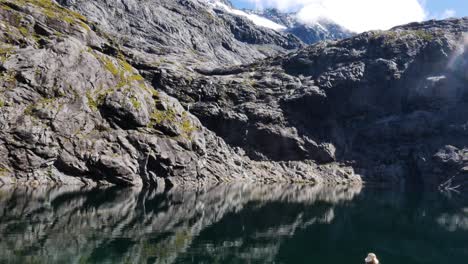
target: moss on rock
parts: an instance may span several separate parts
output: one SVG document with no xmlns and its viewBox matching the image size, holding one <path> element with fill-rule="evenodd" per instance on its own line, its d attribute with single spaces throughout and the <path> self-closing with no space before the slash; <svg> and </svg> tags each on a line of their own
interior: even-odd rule
<svg viewBox="0 0 468 264">
<path fill-rule="evenodd" d="M 78 25 L 83 28 L 87 30 L 91 30 L 87 23 L 87 19 L 82 15 L 78 13 L 68 9 L 64 8 L 57 4 L 53 1 L 49 0 L 0 0 L 0 4 L 2 7 L 7 6 L 8 10 L 12 10 L 11 6 L 18 6 L 33 5 L 40 8 L 40 10 L 48 19 L 52 19 L 56 20 L 63 21 L 71 25 Z"/>
</svg>

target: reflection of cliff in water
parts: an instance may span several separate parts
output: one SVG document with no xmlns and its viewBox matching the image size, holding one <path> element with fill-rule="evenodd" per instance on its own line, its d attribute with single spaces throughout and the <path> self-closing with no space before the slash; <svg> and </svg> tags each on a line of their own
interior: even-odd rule
<svg viewBox="0 0 468 264">
<path fill-rule="evenodd" d="M 2 237 L 0 244 L 0 262 L 33 263 L 145 263 L 150 262 L 165 263 L 174 262 L 179 255 L 187 250 L 195 237 L 204 229 L 219 222 L 227 215 L 236 215 L 247 207 L 259 210 L 267 204 L 310 206 L 317 203 L 324 203 L 323 215 L 318 215 L 311 219 L 303 219 L 300 210 L 292 210 L 283 216 L 283 211 L 256 220 L 261 222 L 271 220 L 268 225 L 275 228 L 258 232 L 257 237 L 270 236 L 269 232 L 278 233 L 292 233 L 296 227 L 308 221 L 323 221 L 333 215 L 333 205 L 351 199 L 360 192 L 360 186 L 353 189 L 328 189 L 310 186 L 272 186 L 221 185 L 199 191 L 175 189 L 165 193 L 154 190 L 144 190 L 109 188 L 105 190 L 81 189 L 77 187 L 45 188 L 36 188 L 0 189 L 0 230 Z M 252 231 L 257 230 L 257 226 L 246 226 Z M 239 229 L 239 223 L 233 223 L 234 227 Z"/>
<path fill-rule="evenodd" d="M 55 189 L 34 189 L 20 188 L 13 190 L 0 189 L 0 263 L 272 263 L 347 263 L 360 260 L 370 250 L 377 251 L 386 263 L 401 263 L 401 257 L 405 256 L 404 264 L 429 263 L 445 263 L 444 257 L 450 255 L 456 260 L 466 259 L 468 255 L 468 213 L 464 197 L 447 198 L 439 195 L 411 195 L 372 189 L 361 192 L 360 187 L 327 188 L 315 186 L 284 186 L 276 185 L 258 186 L 236 185 L 222 185 L 196 191 L 179 189 L 162 192 L 146 190 L 109 188 L 105 190 L 82 189 L 74 187 L 66 187 Z"/>
</svg>

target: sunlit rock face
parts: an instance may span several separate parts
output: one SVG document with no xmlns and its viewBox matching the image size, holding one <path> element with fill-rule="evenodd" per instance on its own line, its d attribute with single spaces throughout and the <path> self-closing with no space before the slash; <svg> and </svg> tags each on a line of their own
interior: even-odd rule
<svg viewBox="0 0 468 264">
<path fill-rule="evenodd" d="M 211 226 L 223 221 L 229 215 L 237 215 L 247 208 L 262 208 L 271 203 L 311 206 L 318 203 L 326 204 L 325 208 L 318 210 L 316 214 L 304 218 L 300 210 L 294 210 L 277 224 L 275 220 L 251 234 L 257 238 L 285 237 L 292 236 L 297 228 L 301 228 L 316 223 L 329 223 L 333 220 L 334 206 L 351 200 L 361 191 L 360 187 L 329 188 L 316 186 L 246 185 L 220 185 L 198 190 L 187 190 L 176 188 L 166 192 L 156 190 L 111 188 L 105 189 L 91 189 L 74 187 L 50 188 L 43 187 L 35 188 L 0 189 L 0 233 L 2 237 L 0 244 L 0 261 L 27 262 L 41 261 L 49 263 L 78 262 L 146 263 L 147 261 L 159 263 L 172 263 L 181 255 L 185 253 L 199 234 Z M 281 244 L 280 240 L 265 245 L 264 254 L 269 256 L 273 247 L 277 247 Z M 245 243 L 241 240 L 226 241 L 226 243 Z M 261 253 L 257 252 L 253 257 L 259 257 Z"/>
<path fill-rule="evenodd" d="M 51 1 L 1 1 L 0 17 L 4 35 L 0 36 L 1 59 L 0 96 L 0 185 L 29 182 L 35 185 L 47 183 L 82 185 L 86 184 L 155 185 L 159 182 L 167 182 L 172 174 L 182 181 L 186 180 L 195 182 L 197 177 L 212 181 L 217 179 L 207 175 L 202 176 L 204 167 L 209 164 L 208 157 L 217 151 L 225 152 L 215 160 L 230 160 L 240 158 L 212 133 L 203 128 L 197 118 L 187 112 L 177 100 L 156 89 L 140 75 L 138 71 L 127 62 L 118 47 L 114 46 L 106 34 L 93 30 L 90 22 L 80 14 L 63 8 Z M 241 162 L 228 170 L 240 177 L 243 172 L 240 168 Z M 210 170 L 224 169 L 227 162 L 214 161 L 218 167 L 210 166 Z M 206 152 L 206 147 L 211 146 L 218 150 Z"/>
<path fill-rule="evenodd" d="M 247 55 L 234 52 L 228 53 L 238 59 L 237 64 L 266 56 L 242 42 L 236 42 L 221 18 L 215 19 L 206 6 L 188 1 L 157 1 L 145 2 L 147 8 L 141 8 L 136 1 L 77 1 L 80 7 L 92 7 L 85 14 L 94 13 L 89 19 L 79 13 L 65 8 L 50 0 L 0 0 L 0 48 L 0 184 L 108 185 L 147 186 L 199 185 L 230 181 L 259 182 L 289 182 L 294 181 L 321 182 L 330 179 L 334 182 L 351 181 L 360 182 L 360 177 L 349 168 L 343 172 L 338 165 L 322 169 L 313 162 L 297 164 L 289 163 L 260 163 L 253 161 L 240 150 L 236 150 L 226 144 L 224 140 L 208 129 L 175 98 L 166 94 L 152 77 L 143 78 L 144 72 L 153 75 L 162 68 L 159 62 L 163 60 L 180 74 L 189 77 L 188 70 L 172 62 L 191 64 L 184 57 L 196 64 L 202 60 L 187 42 L 193 32 L 186 28 L 185 14 L 191 13 L 196 17 L 203 17 L 202 21 L 190 20 L 201 32 L 197 31 L 197 41 L 205 44 L 207 30 L 204 23 L 214 20 L 215 34 L 213 46 L 220 47 L 221 36 L 228 35 Z M 282 34 L 258 29 L 257 35 L 264 41 L 284 51 L 280 46 L 288 37 Z M 211 61 L 216 52 L 212 52 L 207 60 L 217 64 L 231 59 L 221 54 Z M 131 35 L 131 45 L 122 43 L 123 36 L 115 37 L 117 31 Z M 170 21 L 161 21 L 161 8 Z M 142 17 L 157 14 L 150 23 Z M 193 55 L 180 55 L 180 49 Z M 278 46 L 273 45 L 274 40 L 279 40 Z M 99 16 L 99 22 L 90 20 Z M 150 47 L 140 44 L 148 42 Z M 133 32 L 138 28 L 142 30 L 137 33 Z M 143 57 L 144 62 L 136 62 Z M 158 34 L 159 30 L 166 34 Z"/>
<path fill-rule="evenodd" d="M 111 35 L 142 64 L 157 66 L 162 65 L 172 66 L 176 65 L 181 70 L 188 66 L 198 67 L 202 65 L 206 67 L 222 64 L 227 65 L 235 65 L 248 63 L 268 57 L 286 53 L 287 51 L 296 49 L 304 45 L 299 39 L 290 34 L 284 33 L 265 27 L 258 26 L 246 17 L 232 12 L 232 8 L 224 1 L 192 0 L 184 1 L 162 0 L 139 1 L 133 0 L 123 2 L 110 0 L 101 1 L 65 0 L 56 1 L 66 7 L 77 11 L 99 25 L 101 29 Z"/>
</svg>

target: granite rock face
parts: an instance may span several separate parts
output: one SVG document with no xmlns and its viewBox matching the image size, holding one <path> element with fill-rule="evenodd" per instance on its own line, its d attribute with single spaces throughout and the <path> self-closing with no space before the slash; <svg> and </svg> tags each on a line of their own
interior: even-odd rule
<svg viewBox="0 0 468 264">
<path fill-rule="evenodd" d="M 262 162 L 253 161 L 240 150 L 234 150 L 212 132 L 208 130 L 174 98 L 169 96 L 156 85 L 157 90 L 128 62 L 130 57 L 114 38 L 79 13 L 66 9 L 51 1 L 33 0 L 10 1 L 2 0 L 0 4 L 1 37 L 0 56 L 0 185 L 14 183 L 43 184 L 100 184 L 169 186 L 181 184 L 199 184 L 223 181 L 297 181 L 320 182 L 328 177 L 333 181 L 348 180 L 341 176 L 342 171 L 333 167 L 330 171 L 338 171 L 337 175 L 321 172 L 321 168 L 312 162 L 306 164 Z M 190 1 L 181 1 L 190 6 Z M 360 178 L 353 176 L 357 182 Z"/>
<path fill-rule="evenodd" d="M 92 29 L 85 18 L 50 2 L 36 1 L 2 1 L 1 19 L 4 32 L 2 42 L 2 94 L 0 147 L 1 153 L 2 181 L 27 181 L 69 183 L 109 183 L 125 185 L 155 184 L 159 181 L 170 181 L 171 174 L 183 179 L 194 180 L 198 177 L 215 179 L 219 175 L 239 175 L 241 162 L 235 165 L 233 160 L 240 159 L 215 136 L 204 128 L 197 119 L 185 111 L 177 101 L 163 93 L 153 89 L 133 67 L 128 64 L 119 51 L 107 38 Z M 220 159 L 227 161 L 217 167 L 208 165 Z"/>
<path fill-rule="evenodd" d="M 213 7 L 207 0 L 152 0 L 148 1 L 122 0 L 87 1 L 83 0 L 59 0 L 58 2 L 64 6 L 74 9 L 98 24 L 100 28 L 113 37 L 124 49 L 128 48 L 132 56 L 154 66 L 169 64 L 180 63 L 182 67 L 192 66 L 236 65 L 250 63 L 260 59 L 280 54 L 304 46 L 300 40 L 291 34 L 284 34 L 271 29 L 257 26 L 245 17 L 237 16 L 222 9 Z M 162 55 L 166 59 L 161 59 Z"/>
<path fill-rule="evenodd" d="M 467 18 L 411 24 L 395 28 L 390 31 L 378 31 L 365 33 L 340 41 L 319 43 L 284 56 L 269 59 L 241 67 L 199 68 L 188 79 L 171 70 L 158 70 L 147 75 L 158 86 L 177 98 L 209 128 L 231 145 L 243 148 L 251 159 L 262 161 L 275 161 L 279 162 L 312 160 L 320 164 L 341 163 L 352 167 L 369 182 L 424 186 L 432 189 L 454 176 L 456 185 L 466 181 L 466 158 L 465 151 L 467 144 L 466 124 L 467 98 Z M 439 158 L 448 150 L 450 158 Z"/>
<path fill-rule="evenodd" d="M 360 175 L 370 182 L 426 186 L 432 188 L 452 178 L 455 185 L 464 181 L 468 165 L 467 152 L 467 44 L 468 18 L 410 24 L 387 31 L 368 32 L 344 40 L 323 42 L 303 48 L 298 38 L 256 26 L 244 18 L 212 8 L 205 1 L 191 0 L 138 2 L 133 0 L 99 1 L 60 0 L 61 7 L 50 1 L 36 0 L 0 0 L 2 29 L 0 105 L 0 183 L 40 182 L 137 185 L 145 184 L 170 186 L 185 183 L 193 184 L 223 181 L 259 181 L 360 182 Z"/>
</svg>

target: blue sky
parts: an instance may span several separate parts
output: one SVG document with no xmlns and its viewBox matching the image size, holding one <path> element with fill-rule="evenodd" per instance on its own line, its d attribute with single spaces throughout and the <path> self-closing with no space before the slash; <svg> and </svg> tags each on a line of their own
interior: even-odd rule
<svg viewBox="0 0 468 264">
<path fill-rule="evenodd" d="M 453 10 L 456 12 L 455 15 L 457 17 L 461 17 L 468 16 L 468 0 L 427 0 L 425 4 L 426 9 L 431 13 L 434 14 L 440 14 L 444 12 L 444 10 Z"/>
<path fill-rule="evenodd" d="M 425 8 L 428 13 L 429 11 L 429 17 L 433 18 L 442 16 L 447 10 L 455 10 L 455 17 L 461 17 L 468 16 L 468 0 L 426 0 L 421 2 Z M 230 0 L 234 5 L 239 8 L 255 8 L 255 4 L 252 3 L 256 1 L 242 0 Z M 264 1 L 264 3 L 271 2 L 273 1 Z M 342 0 L 345 1 L 353 1 L 351 0 Z M 284 0 L 282 1 L 286 2 L 289 0 Z"/>
<path fill-rule="evenodd" d="M 468 16 L 468 0 L 230 0 L 238 8 L 246 8 L 275 7 L 287 11 L 298 11 L 298 17 L 305 23 L 313 23 L 321 18 L 328 18 L 355 32 L 361 32 L 371 30 L 381 29 L 385 30 L 406 23 L 431 19 L 441 19 L 451 17 L 461 17 Z"/>
</svg>

